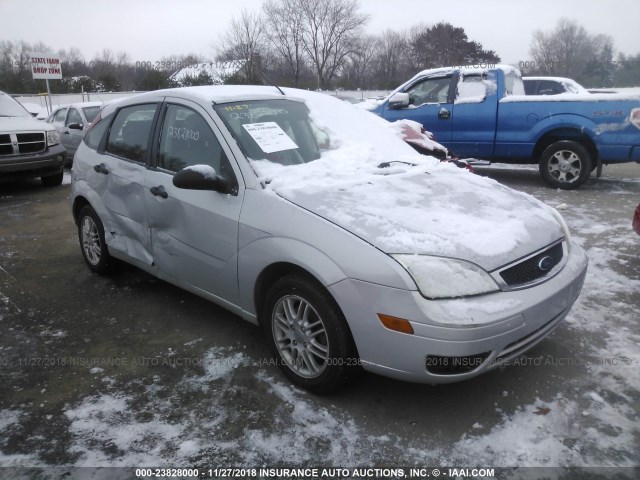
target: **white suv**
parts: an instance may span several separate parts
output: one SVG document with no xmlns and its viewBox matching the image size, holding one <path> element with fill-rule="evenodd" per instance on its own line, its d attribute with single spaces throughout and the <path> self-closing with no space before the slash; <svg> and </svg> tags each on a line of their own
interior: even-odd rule
<svg viewBox="0 0 640 480">
<path fill-rule="evenodd" d="M 35 178 L 40 177 L 44 186 L 56 186 L 62 184 L 65 150 L 60 144 L 60 138 L 58 133 L 52 125 L 34 119 L 25 108 L 10 96 L 0 91 L 0 181 L 10 181 L 21 178 Z"/>
</svg>

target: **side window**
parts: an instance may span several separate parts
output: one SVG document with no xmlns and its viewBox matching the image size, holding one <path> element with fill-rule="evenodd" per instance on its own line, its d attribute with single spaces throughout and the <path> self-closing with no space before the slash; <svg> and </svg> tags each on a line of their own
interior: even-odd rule
<svg viewBox="0 0 640 480">
<path fill-rule="evenodd" d="M 456 103 L 481 103 L 486 99 L 487 93 L 487 85 L 483 75 L 478 74 L 462 75 L 457 86 L 457 90 Z"/>
<path fill-rule="evenodd" d="M 60 123 L 64 123 L 65 117 L 67 112 L 67 108 L 63 108 L 59 110 L 58 110 L 54 116 L 53 118 L 53 122 Z"/>
<path fill-rule="evenodd" d="M 166 112 L 161 134 L 158 164 L 158 168 L 176 172 L 188 166 L 199 165 L 208 165 L 213 167 L 217 173 L 236 185 L 235 177 L 227 157 L 219 141 L 205 120 L 201 115 L 190 108 L 176 105 L 169 105 Z"/>
<path fill-rule="evenodd" d="M 544 80 L 540 81 L 539 92 L 540 95 L 553 95 L 557 94 L 564 93 L 564 89 L 561 84 L 552 81 Z"/>
<path fill-rule="evenodd" d="M 99 146 L 110 124 L 113 117 L 110 115 L 106 117 L 93 124 L 90 130 L 85 135 L 83 140 L 86 145 L 91 149 L 96 150 Z"/>
<path fill-rule="evenodd" d="M 79 124 L 83 124 L 83 121 L 81 116 L 77 109 L 73 108 L 69 110 L 69 112 L 65 125 L 66 126 L 67 126 L 74 123 Z"/>
<path fill-rule="evenodd" d="M 532 95 L 536 94 L 537 90 L 538 81 L 532 80 L 523 81 L 526 95 Z"/>
<path fill-rule="evenodd" d="M 430 78 L 412 86 L 407 92 L 409 95 L 409 101 L 410 105 L 418 106 L 427 103 L 446 103 L 448 99 L 448 94 L 451 81 L 451 77 L 449 75 L 448 77 Z"/>
<path fill-rule="evenodd" d="M 109 133 L 106 151 L 115 155 L 120 156 L 138 162 L 145 162 L 149 146 L 151 129 L 153 121 L 157 108 L 157 104 L 146 104 L 122 108 L 117 113 Z"/>
</svg>

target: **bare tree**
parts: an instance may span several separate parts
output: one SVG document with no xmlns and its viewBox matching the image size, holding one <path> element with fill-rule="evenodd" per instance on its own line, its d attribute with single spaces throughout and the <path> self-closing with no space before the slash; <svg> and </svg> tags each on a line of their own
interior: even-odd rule
<svg viewBox="0 0 640 480">
<path fill-rule="evenodd" d="M 303 29 L 303 13 L 296 0 L 269 0 L 262 6 L 265 15 L 268 28 L 267 35 L 271 45 L 293 80 L 294 86 L 298 86 L 305 64 L 305 54 L 302 41 Z"/>
<path fill-rule="evenodd" d="M 373 35 L 354 37 L 350 48 L 351 52 L 347 56 L 347 66 L 343 69 L 343 73 L 342 84 L 348 88 L 357 88 L 364 87 L 372 80 L 374 61 L 378 48 L 379 39 Z"/>
<path fill-rule="evenodd" d="M 327 84 L 345 64 L 347 57 L 353 50 L 353 39 L 359 35 L 363 27 L 368 21 L 369 17 L 358 12 L 359 4 L 357 0 L 295 0 L 303 15 L 304 25 L 302 40 L 303 47 L 313 66 L 316 74 L 318 88 L 325 88 Z"/>
<path fill-rule="evenodd" d="M 608 35 L 591 35 L 582 26 L 571 20 L 562 17 L 558 22 L 554 30 L 546 33 L 540 30 L 534 31 L 530 52 L 535 63 L 532 73 L 536 73 L 574 78 L 578 80 L 589 76 L 588 66 L 593 71 L 594 62 L 602 64 L 607 62 L 610 64 L 613 57 L 613 40 Z"/>
<path fill-rule="evenodd" d="M 393 88 L 396 86 L 410 74 L 409 62 L 410 52 L 406 34 L 387 29 L 382 34 L 378 42 L 376 43 L 377 49 L 375 61 L 376 65 L 376 76 L 380 87 L 387 88 Z"/>
<path fill-rule="evenodd" d="M 221 37 L 221 45 L 219 52 L 218 59 L 223 61 L 238 60 L 244 62 L 243 71 L 246 81 L 250 82 L 259 80 L 254 78 L 254 61 L 256 56 L 263 57 L 266 52 L 265 22 L 259 13 L 253 13 L 247 10 L 242 10 L 239 18 L 233 18 L 228 29 Z"/>
</svg>

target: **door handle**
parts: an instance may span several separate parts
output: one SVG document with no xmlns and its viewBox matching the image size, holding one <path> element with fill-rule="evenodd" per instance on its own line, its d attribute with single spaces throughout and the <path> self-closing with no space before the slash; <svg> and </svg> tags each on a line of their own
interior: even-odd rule
<svg viewBox="0 0 640 480">
<path fill-rule="evenodd" d="M 67 130 L 62 133 L 66 134 L 70 134 L 69 130 Z"/>
<path fill-rule="evenodd" d="M 109 172 L 104 163 L 103 163 L 96 165 L 93 167 L 95 172 L 107 175 Z"/>
<path fill-rule="evenodd" d="M 441 119 L 449 119 L 451 115 L 450 111 L 443 107 L 443 108 L 440 109 L 438 113 L 438 118 Z"/>
<path fill-rule="evenodd" d="M 164 186 L 160 185 L 159 186 L 151 187 L 149 192 L 155 196 L 158 196 L 164 199 L 168 198 L 168 194 L 165 189 Z"/>
</svg>

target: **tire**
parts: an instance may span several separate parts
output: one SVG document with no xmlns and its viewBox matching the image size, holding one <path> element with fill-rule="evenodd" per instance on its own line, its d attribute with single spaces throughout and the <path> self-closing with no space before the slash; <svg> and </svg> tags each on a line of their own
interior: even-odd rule
<svg viewBox="0 0 640 480">
<path fill-rule="evenodd" d="M 100 274 L 106 274 L 112 271 L 113 259 L 109 256 L 108 248 L 105 241 L 104 230 L 102 223 L 93 209 L 89 205 L 82 208 L 78 217 L 78 234 L 82 255 L 87 265 L 92 272 Z"/>
<path fill-rule="evenodd" d="M 41 177 L 41 181 L 44 186 L 49 187 L 53 187 L 61 185 L 63 180 L 64 173 L 65 172 L 61 171 L 59 173 L 54 175 L 46 176 Z"/>
<path fill-rule="evenodd" d="M 540 173 L 544 180 L 552 187 L 567 190 L 578 188 L 581 185 L 588 179 L 591 173 L 593 164 L 592 156 L 584 146 L 574 141 L 565 140 L 555 142 L 545 149 L 541 156 L 539 166 Z"/>
<path fill-rule="evenodd" d="M 359 360 L 351 333 L 341 312 L 332 297 L 322 286 L 300 275 L 288 275 L 276 281 L 268 292 L 263 306 L 261 319 L 265 335 L 279 366 L 285 375 L 295 384 L 313 393 L 326 394 L 337 390 L 360 371 Z"/>
</svg>

